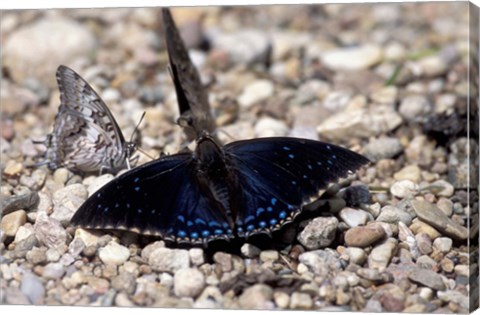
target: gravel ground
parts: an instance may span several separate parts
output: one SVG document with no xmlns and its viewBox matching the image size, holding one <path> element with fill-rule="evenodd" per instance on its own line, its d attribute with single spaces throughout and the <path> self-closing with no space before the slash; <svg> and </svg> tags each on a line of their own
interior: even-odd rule
<svg viewBox="0 0 480 315">
<path fill-rule="evenodd" d="M 180 127 L 173 124 L 178 115 L 175 93 L 166 68 L 168 62 L 158 9 L 96 9 L 5 12 L 0 22 L 4 76 L 1 82 L 2 123 L 1 128 L 2 213 L 0 239 L 1 304 L 24 304 L 266 309 L 333 310 L 376 312 L 416 312 L 463 313 L 469 311 L 470 295 L 478 295 L 477 281 L 478 193 L 467 189 L 478 187 L 478 160 L 468 160 L 468 147 L 478 153 L 478 143 L 467 138 L 469 34 L 467 3 L 408 3 L 397 4 L 247 7 L 176 9 L 172 12 L 210 94 L 211 107 L 220 130 L 218 136 L 223 142 L 267 136 L 292 136 L 330 141 L 366 155 L 374 163 L 360 171 L 351 185 L 368 185 L 373 199 L 369 206 L 332 208 L 322 216 L 304 221 L 293 245 L 278 250 L 245 243 L 237 253 L 170 248 L 162 241 L 138 236 L 70 228 L 69 220 L 89 195 L 113 178 L 111 174 L 82 176 L 63 169 L 30 168 L 46 148 L 31 141 L 44 139 L 50 131 L 60 101 L 54 73 L 60 63 L 73 68 L 93 85 L 110 108 L 127 138 L 145 110 L 147 114 L 141 126 L 142 148 L 151 155 L 178 152 L 186 142 Z M 139 164 L 150 160 L 141 154 Z"/>
</svg>

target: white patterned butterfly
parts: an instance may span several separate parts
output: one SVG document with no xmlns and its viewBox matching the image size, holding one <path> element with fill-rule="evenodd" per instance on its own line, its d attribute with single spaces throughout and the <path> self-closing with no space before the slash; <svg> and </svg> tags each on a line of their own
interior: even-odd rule
<svg viewBox="0 0 480 315">
<path fill-rule="evenodd" d="M 63 166 L 73 171 L 88 173 L 94 172 L 107 173 L 116 173 L 120 170 L 125 168 L 129 169 L 133 154 L 137 148 L 136 142 L 130 141 L 126 141 L 114 117 L 104 102 L 87 82 L 73 70 L 61 64 L 57 69 L 56 76 L 60 94 L 61 105 L 55 118 L 53 131 L 46 140 L 47 147 L 45 164 L 52 170 Z"/>
</svg>

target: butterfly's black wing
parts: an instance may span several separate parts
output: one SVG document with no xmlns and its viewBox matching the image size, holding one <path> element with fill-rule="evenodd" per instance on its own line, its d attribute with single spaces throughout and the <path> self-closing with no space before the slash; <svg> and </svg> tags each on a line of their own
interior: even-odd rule
<svg viewBox="0 0 480 315">
<path fill-rule="evenodd" d="M 284 224 L 291 221 L 301 211 L 302 207 L 316 197 L 320 189 L 326 188 L 328 184 L 333 183 L 353 172 L 370 161 L 366 158 L 356 153 L 344 148 L 330 144 L 311 140 L 291 138 L 267 138 L 241 141 L 230 143 L 225 146 L 225 152 L 231 160 L 232 168 L 237 174 L 241 204 L 236 223 L 240 235 L 248 236 L 262 231 L 269 232 L 277 230 Z"/>
<path fill-rule="evenodd" d="M 70 169 L 85 172 L 107 171 L 116 172 L 126 166 L 127 155 L 124 137 L 112 114 L 103 101 L 85 80 L 70 68 L 60 65 L 57 70 L 57 80 L 60 91 L 61 104 L 55 119 L 54 130 L 50 137 L 50 145 L 46 153 L 51 168 L 55 168 L 63 165 Z"/>
<path fill-rule="evenodd" d="M 168 241 L 173 241 L 179 243 L 204 244 L 215 239 L 229 239 L 234 237 L 227 223 L 227 219 L 223 217 L 220 210 L 216 209 L 200 191 L 200 187 L 196 179 L 192 154 L 184 153 L 164 157 L 133 169 L 108 183 L 89 198 L 75 214 L 71 221 L 75 225 L 86 228 L 103 229 L 116 229 L 133 231 L 142 234 L 159 236 Z"/>
<path fill-rule="evenodd" d="M 170 64 L 171 74 L 175 86 L 180 113 L 179 124 L 185 127 L 185 131 L 189 139 L 193 140 L 203 131 L 213 132 L 215 128 L 215 124 L 210 111 L 207 92 L 201 82 L 200 77 L 189 56 L 187 50 L 168 8 L 162 9 L 166 41 Z"/>
</svg>

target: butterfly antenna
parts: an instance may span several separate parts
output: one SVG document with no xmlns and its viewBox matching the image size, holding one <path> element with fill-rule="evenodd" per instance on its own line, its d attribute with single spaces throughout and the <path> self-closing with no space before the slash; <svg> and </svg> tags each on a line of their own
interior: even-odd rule
<svg viewBox="0 0 480 315">
<path fill-rule="evenodd" d="M 132 133 L 130 140 L 130 142 L 133 142 L 133 139 L 136 133 L 138 132 L 139 128 L 140 125 L 144 118 L 146 114 L 146 111 L 144 111 L 142 115 L 133 132 Z"/>
<path fill-rule="evenodd" d="M 224 134 L 233 141 L 234 141 L 238 140 L 235 138 L 227 132 L 225 130 L 221 129 L 216 129 L 213 133 L 213 135 L 216 135 L 220 132 Z"/>
<path fill-rule="evenodd" d="M 157 159 L 153 157 L 152 156 L 142 149 L 141 148 L 137 148 L 137 150 L 149 158 L 153 160 Z"/>
</svg>

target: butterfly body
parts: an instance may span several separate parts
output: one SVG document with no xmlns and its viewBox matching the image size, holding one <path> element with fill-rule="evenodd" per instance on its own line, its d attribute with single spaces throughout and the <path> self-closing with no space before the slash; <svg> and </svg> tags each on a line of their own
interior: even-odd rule
<svg viewBox="0 0 480 315">
<path fill-rule="evenodd" d="M 71 220 L 74 225 L 89 228 L 128 230 L 147 235 L 157 235 L 166 240 L 181 244 L 207 246 L 211 241 L 220 240 L 246 239 L 259 234 L 271 234 L 293 220 L 311 198 L 317 197 L 319 189 L 357 169 L 369 162 L 363 156 L 343 148 L 312 140 L 289 138 L 269 138 L 238 141 L 222 146 L 209 136 L 203 133 L 197 140 L 197 146 L 194 152 L 166 156 L 131 170 L 110 182 L 89 198 L 80 208 Z"/>
<path fill-rule="evenodd" d="M 55 119 L 53 131 L 47 138 L 46 164 L 51 170 L 63 166 L 72 170 L 85 173 L 98 172 L 116 173 L 120 170 L 129 166 L 129 160 L 136 148 L 136 143 L 126 141 L 119 127 L 112 114 L 106 105 L 88 83 L 70 68 L 60 65 L 57 71 L 57 80 L 61 95 L 61 104 Z"/>
</svg>

